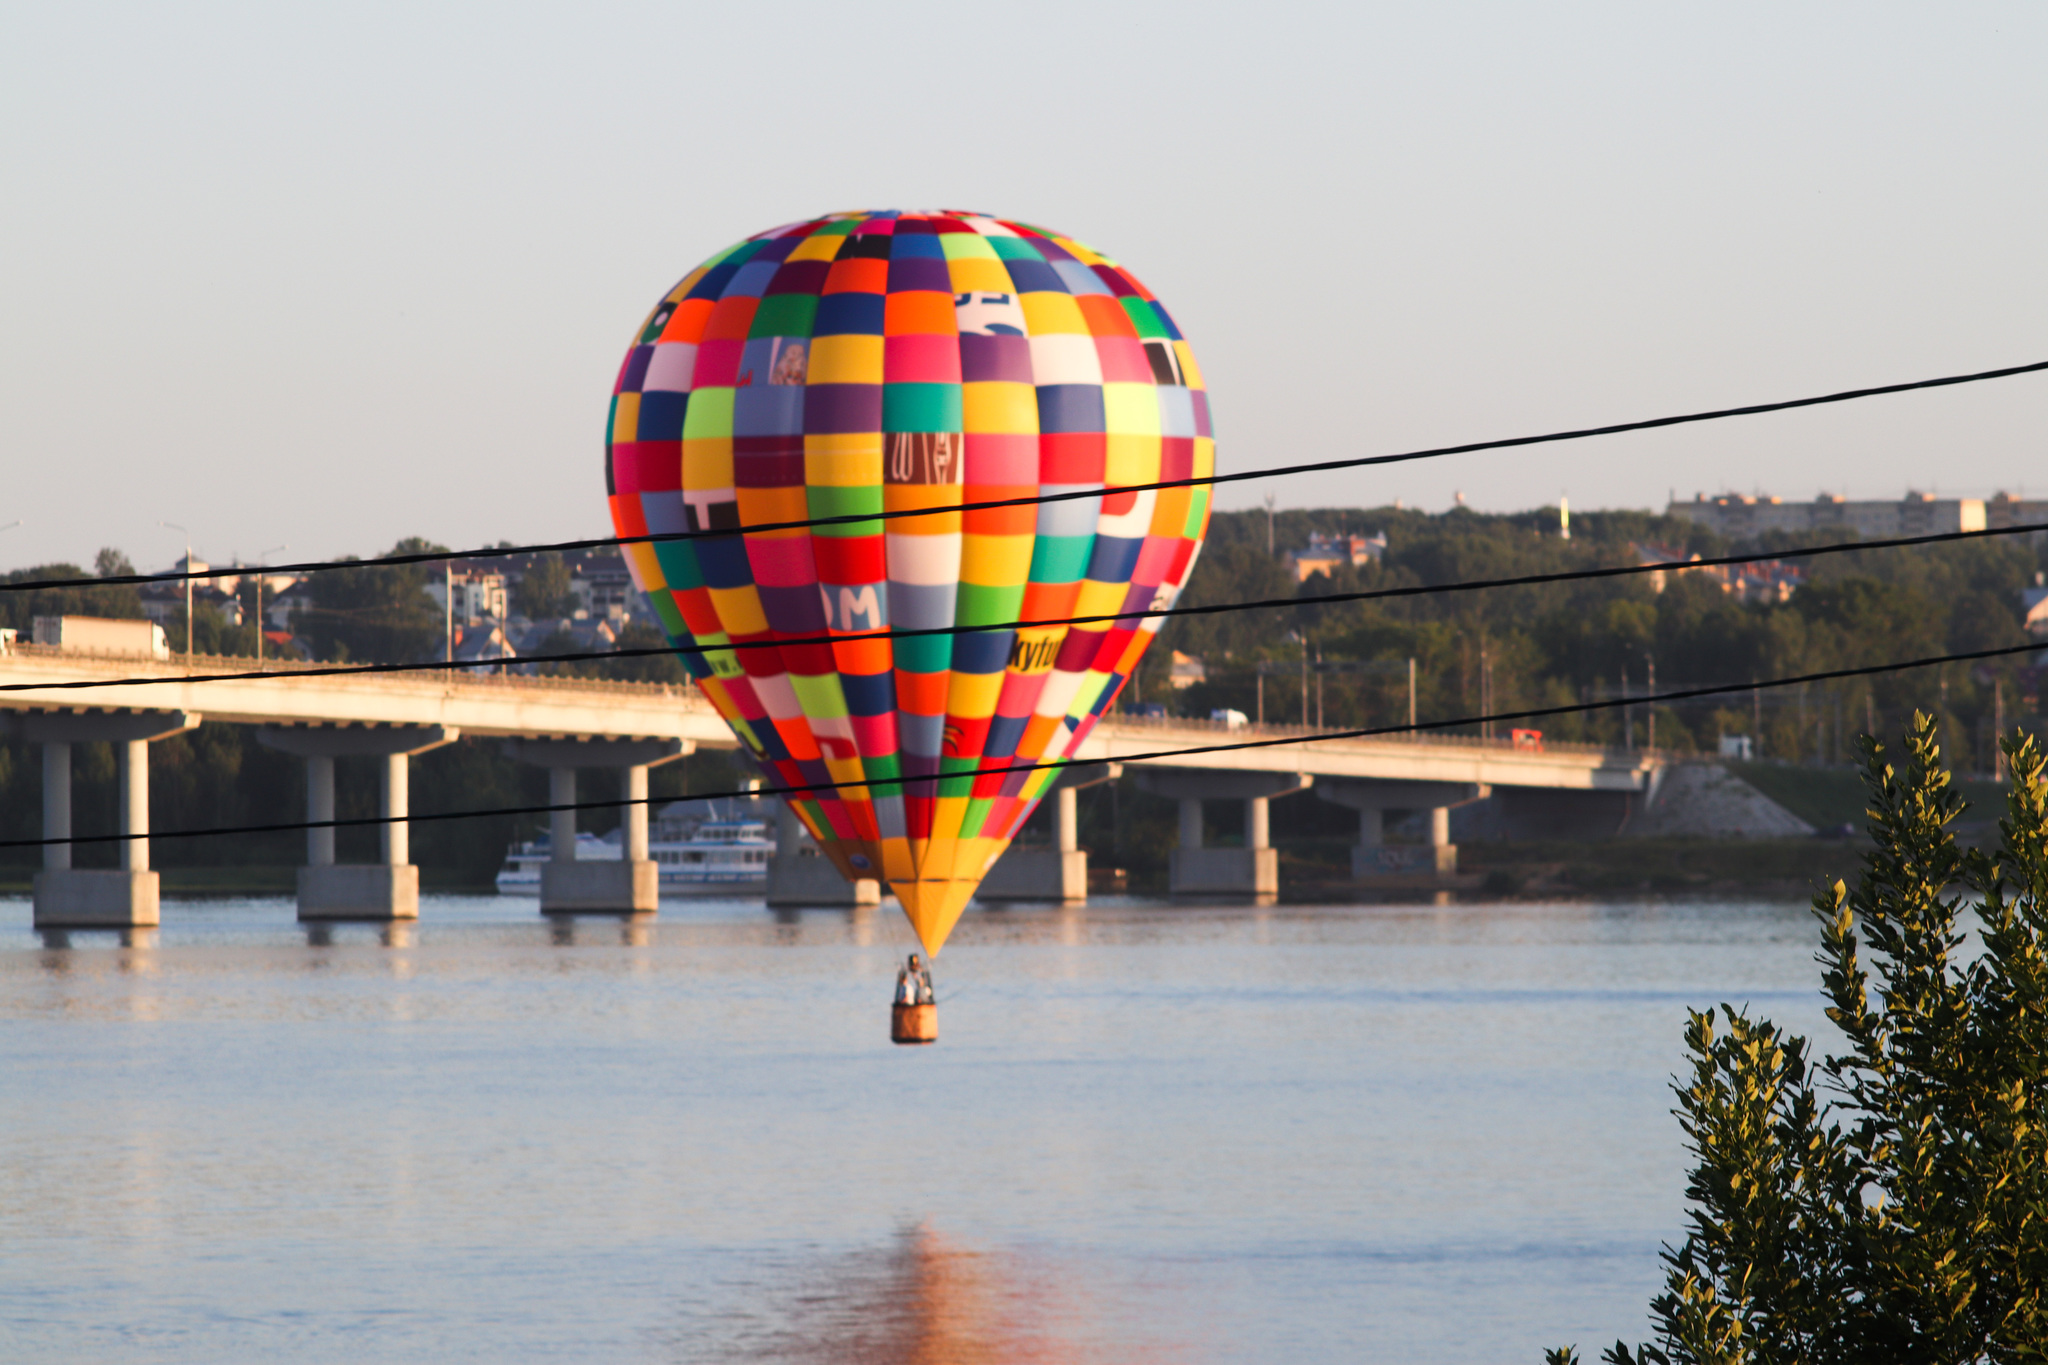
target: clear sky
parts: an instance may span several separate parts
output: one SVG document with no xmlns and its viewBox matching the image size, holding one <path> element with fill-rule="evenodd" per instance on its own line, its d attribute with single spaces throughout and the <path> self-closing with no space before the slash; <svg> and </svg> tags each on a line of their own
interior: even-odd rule
<svg viewBox="0 0 2048 1365">
<path fill-rule="evenodd" d="M 373 553 L 409 533 L 460 545 L 605 534 L 601 431 L 615 365 L 648 306 L 699 259 L 750 233 L 818 212 L 859 207 L 967 207 L 1059 227 L 1129 265 L 1171 308 L 1204 363 L 1226 470 L 1517 434 L 2048 359 L 2048 7 L 2041 4 L 924 4 L 227 5 L 188 0 L 175 5 L 0 3 L 0 524 L 0 565 L 81 559 L 110 543 L 159 568 L 183 548 L 161 519 L 190 525 L 201 555 Z M 1789 497 L 2048 491 L 2048 376 L 1807 413 L 1272 485 L 1282 505 L 1477 505 L 1661 506 L 1668 492 L 1765 489 Z M 1220 505 L 1255 506 L 1264 488 L 1239 485 Z"/>
</svg>

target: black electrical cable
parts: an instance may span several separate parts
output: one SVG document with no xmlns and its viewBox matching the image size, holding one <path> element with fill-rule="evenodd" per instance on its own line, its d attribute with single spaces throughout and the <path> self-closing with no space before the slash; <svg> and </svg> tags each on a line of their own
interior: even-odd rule
<svg viewBox="0 0 2048 1365">
<path fill-rule="evenodd" d="M 2047 371 L 2048 361 L 2017 366 L 1794 399 L 1527 436 L 1483 441 L 1377 456 L 1354 457 L 1233 473 L 943 506 L 848 514 L 741 527 L 658 533 L 624 537 L 600 537 L 514 547 L 487 547 L 462 552 L 439 551 L 269 566 L 239 566 L 162 574 L 128 574 L 103 577 L 31 580 L 0 584 L 0 593 L 175 582 L 257 574 L 308 574 L 346 568 L 383 567 L 673 542 L 991 510 L 1112 496 L 1119 494 L 1225 484 L 1258 479 L 1327 472 L 1642 431 L 1741 416 L 1759 415 L 1924 389 L 1939 388 Z"/>
<path fill-rule="evenodd" d="M 987 625 L 936 627 L 791 637 L 784 639 L 737 641 L 722 645 L 663 646 L 426 663 L 319 666 L 40 683 L 0 683 L 0 692 L 74 690 L 165 684 L 429 672 L 711 653 L 755 648 L 791 648 L 939 636 L 951 636 L 1218 614 L 1235 611 L 1294 608 L 1680 571 L 1763 561 L 1915 546 L 2048 531 L 2048 523 L 2032 523 L 1992 529 L 1830 544 L 1802 549 L 1475 580 L 1449 584 L 1401 586 L 1298 598 L 1279 598 Z"/>
<path fill-rule="evenodd" d="M 652 805 L 680 799 L 710 799 L 770 795 L 801 795 L 852 787 L 893 789 L 1038 770 L 1191 757 L 1206 754 L 1444 730 L 1467 725 L 1538 719 L 1735 694 L 2030 653 L 2041 649 L 2039 642 L 1880 664 L 1829 670 L 1769 680 L 1691 687 L 1633 697 L 1541 707 L 1409 724 L 1286 736 L 1113 756 L 1106 759 L 1077 759 L 1012 765 L 908 778 L 868 779 L 690 794 L 687 798 L 666 796 L 474 809 L 402 816 L 361 817 L 182 830 L 0 841 L 0 848 L 27 848 L 77 844 L 117 843 L 140 839 L 205 837 L 364 827 Z"/>
</svg>

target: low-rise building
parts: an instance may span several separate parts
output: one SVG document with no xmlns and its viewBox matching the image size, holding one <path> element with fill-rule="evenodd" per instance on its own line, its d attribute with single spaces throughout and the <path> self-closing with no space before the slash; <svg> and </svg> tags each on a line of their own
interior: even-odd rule
<svg viewBox="0 0 2048 1365">
<path fill-rule="evenodd" d="M 244 608 L 240 599 L 228 591 L 210 585 L 196 587 L 193 595 L 194 613 L 202 613 L 209 609 L 216 613 L 227 625 L 238 628 L 243 624 Z"/>
<path fill-rule="evenodd" d="M 1170 685 L 1176 690 L 1181 690 L 1206 680 L 1206 666 L 1201 658 L 1176 650 L 1171 652 L 1170 669 Z"/>
<path fill-rule="evenodd" d="M 494 617 L 485 617 L 458 625 L 453 643 L 454 658 L 460 662 L 475 662 L 491 660 L 508 660 L 516 658 L 517 654 L 503 621 Z"/>
<path fill-rule="evenodd" d="M 521 657 L 560 652 L 606 652 L 616 647 L 618 634 L 609 620 L 576 617 L 526 623 L 523 627 L 517 620 L 509 623 L 507 631 L 512 646 Z"/>
<path fill-rule="evenodd" d="M 459 560 L 450 562 L 442 574 L 429 576 L 425 587 L 437 607 L 446 612 L 453 597 L 453 620 L 462 626 L 480 622 L 488 618 L 502 621 L 509 616 L 509 587 L 507 574 L 498 565 Z"/>
<path fill-rule="evenodd" d="M 262 633 L 266 642 L 265 651 L 270 657 L 281 659 L 292 658 L 308 660 L 312 657 L 306 645 L 289 631 L 281 629 L 267 629 Z"/>
<path fill-rule="evenodd" d="M 238 627 L 243 624 L 245 609 L 235 591 L 241 579 L 230 577 L 151 582 L 140 585 L 138 590 L 144 617 L 160 625 L 165 625 L 182 616 L 189 600 L 196 614 L 211 610 L 230 626 Z M 194 557 L 182 557 L 166 572 L 177 573 L 204 573 L 212 566 Z"/>
<path fill-rule="evenodd" d="M 232 595 L 241 595 L 244 588 L 254 588 L 259 582 L 266 602 L 274 595 L 298 581 L 294 575 L 269 571 L 266 566 L 247 564 L 238 559 L 224 568 L 228 571 L 218 573 L 202 581 Z M 195 566 L 198 570 L 205 571 L 209 566 L 202 562 Z"/>
<path fill-rule="evenodd" d="M 187 603 L 187 580 L 149 582 L 139 585 L 138 592 L 145 618 L 162 625 L 182 614 Z M 178 574 L 205 572 L 212 566 L 190 554 L 181 557 L 164 572 Z M 190 580 L 196 597 L 198 590 L 206 586 L 209 580 Z"/>
<path fill-rule="evenodd" d="M 1345 564 L 1357 567 L 1382 560 L 1388 546 L 1385 533 L 1370 536 L 1355 534 L 1326 535 L 1312 532 L 1306 548 L 1288 552 L 1286 557 L 1298 583 L 1317 573 L 1328 575 Z"/>
<path fill-rule="evenodd" d="M 263 614 L 266 623 L 272 630 L 292 631 L 295 615 L 314 606 L 310 579 L 298 579 L 265 598 Z"/>
<path fill-rule="evenodd" d="M 1670 575 L 1676 573 L 1697 573 L 1716 583 L 1722 591 L 1742 602 L 1784 602 L 1805 584 L 1805 570 L 1802 566 L 1773 559 L 1733 565 L 1703 565 L 1655 571 L 1648 575 L 1653 591 L 1660 593 L 1665 590 Z M 1637 543 L 1630 546 L 1639 564 L 1683 563 L 1700 560 L 1701 556 L 1656 543 Z"/>
<path fill-rule="evenodd" d="M 616 547 L 563 552 L 557 557 L 568 571 L 569 610 L 576 619 L 610 620 L 617 626 L 634 619 L 649 620 L 653 615 L 636 589 L 624 558 Z M 517 553 L 488 561 L 506 578 L 510 599 L 517 599 L 521 583 L 540 560 L 538 553 Z"/>
</svg>

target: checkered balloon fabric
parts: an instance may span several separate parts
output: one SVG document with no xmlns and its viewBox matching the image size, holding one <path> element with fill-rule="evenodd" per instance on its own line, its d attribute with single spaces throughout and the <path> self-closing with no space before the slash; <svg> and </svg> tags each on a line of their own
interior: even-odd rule
<svg viewBox="0 0 2048 1365">
<path fill-rule="evenodd" d="M 1130 676 L 1159 622 L 1018 629 L 1017 622 L 1169 606 L 1187 581 L 1208 522 L 1208 488 L 1116 493 L 1122 487 L 1213 472 L 1209 403 L 1192 353 L 1165 308 L 1121 265 L 1065 235 L 971 212 L 836 214 L 753 236 L 694 269 L 654 307 L 625 358 L 612 400 L 606 479 L 617 534 L 731 530 L 734 535 L 626 547 L 630 567 L 673 643 L 705 650 L 682 658 L 771 785 L 850 784 L 790 799 L 796 814 L 846 878 L 878 878 L 892 886 L 927 950 L 936 953 L 982 878 L 1056 776 L 986 771 L 1072 755 Z M 749 526 L 1103 489 L 1101 498 L 757 532 Z M 962 635 L 781 645 L 780 641 L 954 625 L 988 628 Z"/>
</svg>

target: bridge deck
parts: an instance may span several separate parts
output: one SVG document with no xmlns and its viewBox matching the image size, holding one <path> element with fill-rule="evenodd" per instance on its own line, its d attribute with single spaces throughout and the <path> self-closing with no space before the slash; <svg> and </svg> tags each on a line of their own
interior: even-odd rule
<svg viewBox="0 0 2048 1365">
<path fill-rule="evenodd" d="M 266 662 L 264 678 L 213 682 L 162 682 L 70 690 L 52 687 L 0 693 L 0 709 L 101 709 L 186 710 L 216 721 L 279 725 L 448 725 L 470 735 L 536 737 L 675 738 L 710 747 L 733 747 L 733 735 L 702 695 L 688 686 L 462 672 L 293 677 L 308 666 Z M 170 660 L 80 654 L 20 645 L 0 658 L 0 684 L 131 678 L 179 678 L 186 674 L 249 671 L 256 665 L 250 659 L 177 656 Z"/>
<path fill-rule="evenodd" d="M 1509 740 L 1433 734 L 1366 739 L 1310 740 L 1319 732 L 1311 728 L 1252 725 L 1231 729 L 1222 724 L 1181 718 L 1110 717 L 1099 724 L 1081 750 L 1081 758 L 1234 771 L 1299 772 L 1320 776 L 1608 791 L 1642 791 L 1657 761 L 1649 753 L 1589 745 L 1545 743 L 1542 748 L 1517 748 Z M 1195 755 L 1182 761 L 1169 756 L 1138 760 L 1127 756 L 1246 740 L 1297 736 L 1301 742 Z"/>
<path fill-rule="evenodd" d="M 293 677 L 309 666 L 274 661 L 261 678 L 212 682 L 168 681 L 71 690 L 50 686 L 0 693 L 0 710 L 184 710 L 215 721 L 279 725 L 447 725 L 471 736 L 673 738 L 709 748 L 735 748 L 733 734 L 693 686 L 463 672 Z M 1228 727 L 1199 720 L 1113 716 L 1098 725 L 1078 757 L 1221 770 L 1309 773 L 1324 776 L 1612 791 L 1641 791 L 1656 761 L 1644 752 L 1551 743 L 1538 750 L 1464 736 L 1309 741 L 1315 730 L 1278 726 Z M 170 660 L 91 655 L 20 645 L 0 655 L 0 684 L 131 678 L 179 679 L 188 674 L 251 671 L 251 659 L 178 656 Z M 1262 748 L 1139 760 L 1131 756 L 1285 735 L 1302 741 Z"/>
</svg>

